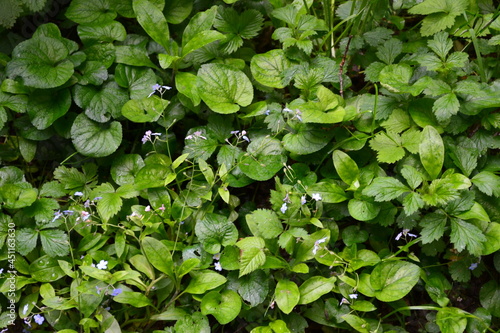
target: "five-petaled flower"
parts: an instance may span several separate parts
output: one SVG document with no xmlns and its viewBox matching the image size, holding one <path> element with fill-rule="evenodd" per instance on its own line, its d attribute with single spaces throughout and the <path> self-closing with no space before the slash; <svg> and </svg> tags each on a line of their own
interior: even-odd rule
<svg viewBox="0 0 500 333">
<path fill-rule="evenodd" d="M 287 210 L 288 208 L 287 205 L 287 204 L 286 202 L 281 206 L 280 210 L 284 215 Z"/>
<path fill-rule="evenodd" d="M 104 260 L 101 260 L 96 266 L 98 269 L 103 270 L 107 268 L 107 266 L 108 262 Z"/>
<path fill-rule="evenodd" d="M 314 193 L 311 195 L 312 199 L 313 199 L 317 201 L 321 201 L 322 199 L 321 194 L 319 193 Z"/>
<path fill-rule="evenodd" d="M 410 229 L 403 229 L 403 231 L 398 234 L 395 238 L 395 240 L 399 241 L 398 240 L 403 236 L 404 236 L 415 237 L 413 238 L 417 237 L 417 235 L 410 233 L 409 234 Z"/>
<path fill-rule="evenodd" d="M 221 262 L 215 262 L 214 265 L 215 270 L 220 271 L 222 271 L 222 267 L 220 263 Z"/>
<path fill-rule="evenodd" d="M 159 136 L 162 134 L 160 133 L 153 133 L 153 132 L 149 130 L 147 131 L 146 131 L 142 139 L 141 140 L 144 145 L 146 142 L 151 141 L 152 143 L 152 136 Z"/>
</svg>

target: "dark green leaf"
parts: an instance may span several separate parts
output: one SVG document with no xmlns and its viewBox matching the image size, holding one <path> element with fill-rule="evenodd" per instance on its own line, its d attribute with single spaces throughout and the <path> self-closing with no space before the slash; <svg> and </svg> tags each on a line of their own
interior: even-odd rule
<svg viewBox="0 0 500 333">
<path fill-rule="evenodd" d="M 487 240 L 481 230 L 474 225 L 457 218 L 451 218 L 451 232 L 450 239 L 454 244 L 455 248 L 460 252 L 466 248 L 472 255 L 481 256 L 483 248 L 483 243 Z"/>
<path fill-rule="evenodd" d="M 410 191 L 410 189 L 398 180 L 392 177 L 378 177 L 373 180 L 374 181 L 363 190 L 363 194 L 374 197 L 376 201 L 389 201 L 394 199 L 405 193 Z"/>
<path fill-rule="evenodd" d="M 32 123 L 37 129 L 42 130 L 47 128 L 55 122 L 59 118 L 63 116 L 69 109 L 71 105 L 71 95 L 68 89 L 61 89 L 63 90 L 53 91 L 49 93 L 45 90 L 36 90 L 30 95 L 28 103 L 28 113 Z"/>
<path fill-rule="evenodd" d="M 390 302 L 398 300 L 402 298 L 408 294 L 418 281 L 420 277 L 420 269 L 417 265 L 403 261 L 384 261 L 375 267 L 370 277 L 371 284 L 375 291 L 375 297 L 381 301 L 386 302 Z"/>
<path fill-rule="evenodd" d="M 108 21 L 100 24 L 84 25 L 78 25 L 77 28 L 78 34 L 80 38 L 84 44 L 90 44 L 100 42 L 107 42 L 111 43 L 115 41 L 121 41 L 125 40 L 126 36 L 126 31 L 124 26 L 120 22 L 114 21 Z"/>
<path fill-rule="evenodd" d="M 116 151 L 122 139 L 122 128 L 120 123 L 115 121 L 103 124 L 95 122 L 83 114 L 78 115 L 73 124 L 71 130 L 71 137 L 77 151 L 86 156 L 97 157 L 107 156 Z"/>
<path fill-rule="evenodd" d="M 241 299 L 237 293 L 231 290 L 225 290 L 221 293 L 216 291 L 212 291 L 206 294 L 201 301 L 200 307 L 202 314 L 206 315 L 210 314 L 214 316 L 221 325 L 228 324 L 236 318 L 240 312 L 242 303 Z"/>
<path fill-rule="evenodd" d="M 133 0 L 133 9 L 137 16 L 137 20 L 142 27 L 148 34 L 152 39 L 165 48 L 168 48 L 170 37 L 168 24 L 166 19 L 161 10 L 150 1 L 148 0 Z"/>
<path fill-rule="evenodd" d="M 40 237 L 42 245 L 43 250 L 51 257 L 62 257 L 68 254 L 70 249 L 70 245 L 68 235 L 64 231 L 55 229 L 40 230 Z"/>
<path fill-rule="evenodd" d="M 155 268 L 171 277 L 174 277 L 174 265 L 171 254 L 167 247 L 160 241 L 154 238 L 150 237 L 145 237 L 141 243 L 143 251 L 149 261 Z"/>
<path fill-rule="evenodd" d="M 423 217 L 420 223 L 420 225 L 422 228 L 421 234 L 422 238 L 422 244 L 430 243 L 435 240 L 437 240 L 443 237 L 447 220 L 447 217 L 445 213 L 441 211 L 436 211 L 438 212 L 428 214 Z"/>
<path fill-rule="evenodd" d="M 286 158 L 283 153 L 283 148 L 279 140 L 269 137 L 259 137 L 251 141 L 247 148 L 247 152 L 243 155 L 240 156 L 239 166 L 244 174 L 253 179 L 263 181 L 271 178 L 282 168 Z"/>
<path fill-rule="evenodd" d="M 76 104 L 85 110 L 87 117 L 97 122 L 102 123 L 109 121 L 111 117 L 118 118 L 121 114 L 121 108 L 128 98 L 126 92 L 117 85 L 116 82 L 109 82 L 98 88 L 90 85 L 84 86 L 80 85 L 76 85 L 74 89 L 74 99 Z"/>
<path fill-rule="evenodd" d="M 214 289 L 222 285 L 226 282 L 226 278 L 220 274 L 206 270 L 194 274 L 189 284 L 184 291 L 184 292 L 192 294 L 202 294 L 209 290 Z"/>
<path fill-rule="evenodd" d="M 31 252 L 36 246 L 38 237 L 38 233 L 36 230 L 29 228 L 16 229 L 16 251 L 24 256 Z"/>
<path fill-rule="evenodd" d="M 75 22 L 81 24 L 98 24 L 113 20 L 117 15 L 116 11 L 114 11 L 110 1 L 108 0 L 78 0 L 72 1 L 66 12 L 66 17 Z"/>
<path fill-rule="evenodd" d="M 432 179 L 436 179 L 441 172 L 444 160 L 444 146 L 443 141 L 438 131 L 432 126 L 426 126 L 422 132 L 421 141 L 419 148 L 420 159 L 425 169 L 428 173 Z"/>
<path fill-rule="evenodd" d="M 238 232 L 234 224 L 228 220 L 225 216 L 209 213 L 201 220 L 196 223 L 195 230 L 196 235 L 207 253 L 215 254 L 220 252 L 222 246 L 234 245 L 238 238 Z"/>
</svg>

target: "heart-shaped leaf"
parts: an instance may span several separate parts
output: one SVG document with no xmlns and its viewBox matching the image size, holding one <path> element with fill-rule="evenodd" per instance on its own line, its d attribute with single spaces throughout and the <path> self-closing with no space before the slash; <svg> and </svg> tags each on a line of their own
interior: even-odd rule
<svg viewBox="0 0 500 333">
<path fill-rule="evenodd" d="M 203 298 L 200 305 L 202 314 L 206 315 L 210 314 L 214 316 L 221 325 L 227 324 L 235 319 L 238 315 L 241 309 L 242 302 L 240 297 L 237 293 L 232 290 L 225 290 L 221 293 L 216 291 L 212 291 L 206 294 Z"/>
<path fill-rule="evenodd" d="M 420 277 L 420 269 L 417 265 L 403 261 L 386 261 L 377 265 L 374 269 L 370 277 L 371 285 L 375 291 L 375 297 L 381 301 L 386 302 L 390 302 L 398 300 L 402 298 L 408 294 L 418 281 Z"/>
<path fill-rule="evenodd" d="M 78 115 L 73 124 L 71 130 L 71 137 L 74 145 L 78 152 L 86 156 L 95 157 L 100 157 L 107 156 L 115 152 L 122 140 L 122 128 L 120 123 L 115 121 L 103 124 L 102 123 L 98 123 L 90 119 L 84 114 Z"/>
</svg>

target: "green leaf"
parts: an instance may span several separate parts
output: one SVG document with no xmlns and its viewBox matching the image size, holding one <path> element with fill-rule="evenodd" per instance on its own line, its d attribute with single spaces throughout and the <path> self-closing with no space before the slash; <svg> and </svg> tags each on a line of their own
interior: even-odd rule
<svg viewBox="0 0 500 333">
<path fill-rule="evenodd" d="M 37 197 L 37 191 L 31 187 L 30 183 L 24 182 L 19 182 L 12 184 L 7 184 L 0 186 L 0 198 L 3 203 L 4 207 L 8 209 L 17 209 L 29 206 L 34 203 Z"/>
<path fill-rule="evenodd" d="M 410 189 L 395 178 L 391 177 L 378 177 L 373 180 L 374 181 L 363 190 L 363 194 L 374 197 L 376 201 L 389 201 L 394 199 L 402 195 L 407 192 L 410 192 Z"/>
<path fill-rule="evenodd" d="M 126 154 L 114 159 L 112 164 L 110 173 L 113 179 L 118 185 L 131 184 L 135 183 L 135 177 L 141 168 L 145 166 L 144 162 L 141 156 L 137 154 Z"/>
<path fill-rule="evenodd" d="M 307 280 L 299 286 L 300 298 L 298 304 L 308 304 L 314 302 L 322 296 L 328 293 L 332 290 L 335 285 L 336 277 L 327 278 L 320 276 L 313 276 Z"/>
<path fill-rule="evenodd" d="M 312 124 L 296 123 L 291 125 L 292 131 L 283 137 L 283 144 L 286 150 L 292 153 L 302 155 L 307 155 L 318 151 L 326 146 L 335 134 L 333 131 L 328 131 L 322 128 L 318 125 Z"/>
<path fill-rule="evenodd" d="M 111 43 L 115 41 L 121 41 L 125 40 L 127 32 L 124 26 L 120 22 L 114 21 L 109 21 L 98 24 L 86 25 L 78 25 L 77 28 L 78 34 L 80 38 L 83 43 L 89 45 L 89 44 L 107 42 Z"/>
<path fill-rule="evenodd" d="M 47 128 L 51 125 L 59 118 L 63 116 L 69 109 L 71 105 L 71 95 L 69 89 L 61 89 L 63 90 L 52 91 L 49 95 L 46 90 L 35 90 L 29 97 L 27 108 L 32 124 L 38 129 L 42 130 Z"/>
<path fill-rule="evenodd" d="M 441 171 L 444 161 L 444 146 L 443 141 L 438 131 L 432 126 L 428 125 L 423 129 L 421 137 L 421 142 L 419 146 L 419 150 L 420 160 L 425 169 L 428 173 L 432 179 L 436 179 L 440 175 Z"/>
<path fill-rule="evenodd" d="M 158 120 L 162 115 L 169 103 L 169 101 L 163 99 L 155 95 L 154 96 L 142 98 L 143 99 L 132 99 L 125 103 L 122 108 L 121 112 L 123 116 L 132 121 L 137 123 L 154 122 Z"/>
<path fill-rule="evenodd" d="M 424 175 L 423 175 L 414 167 L 410 165 L 405 165 L 401 170 L 401 174 L 405 179 L 412 189 L 416 189 L 422 183 L 424 179 Z"/>
<path fill-rule="evenodd" d="M 495 222 L 490 222 L 484 232 L 484 234 L 487 240 L 483 243 L 484 249 L 483 247 L 482 255 L 488 255 L 497 252 L 500 248 L 500 224 Z"/>
<path fill-rule="evenodd" d="M 413 74 L 413 69 L 409 65 L 405 64 L 394 64 L 386 66 L 382 69 L 379 75 L 379 79 L 382 86 L 391 91 L 397 93 L 409 93 L 416 97 L 420 93 L 425 89 L 425 85 L 418 84 L 418 80 L 412 87 L 409 83 L 411 78 Z M 430 81 L 430 78 L 426 79 Z"/>
<path fill-rule="evenodd" d="M 108 222 L 110 218 L 117 214 L 121 208 L 123 203 L 121 198 L 119 194 L 112 192 L 114 193 L 102 193 L 101 196 L 102 197 L 97 203 L 97 208 L 98 212 L 102 219 L 104 223 Z"/>
<path fill-rule="evenodd" d="M 59 203 L 55 199 L 47 198 L 40 198 L 35 201 L 31 206 L 25 208 L 24 210 L 28 216 L 34 217 L 38 223 L 42 222 L 46 222 L 54 218 L 54 211 L 60 208 Z"/>
<path fill-rule="evenodd" d="M 284 51 L 281 49 L 275 49 L 262 54 L 257 54 L 253 56 L 250 65 L 252 75 L 257 82 L 266 86 L 280 89 L 286 87 L 289 83 L 289 78 L 285 74 L 287 70 L 291 67 L 291 63 L 286 57 Z"/>
<path fill-rule="evenodd" d="M 256 180 L 263 181 L 270 179 L 281 169 L 286 161 L 286 157 L 284 154 L 283 148 L 280 141 L 271 137 L 267 137 L 261 136 L 251 141 L 247 148 L 247 153 L 240 155 L 239 166 L 242 172 L 249 177 Z"/>
<path fill-rule="evenodd" d="M 207 105 L 215 112 L 225 114 L 237 112 L 241 106 L 246 106 L 250 105 L 253 99 L 253 87 L 247 76 L 241 71 L 232 67 L 227 65 L 211 63 L 202 65 L 198 72 L 198 77 L 197 88 L 200 96 Z"/>
<path fill-rule="evenodd" d="M 359 300 L 349 306 L 354 310 L 364 312 L 369 312 L 373 311 L 377 309 L 375 305 L 369 301 Z"/>
<path fill-rule="evenodd" d="M 184 30 L 182 37 L 182 45 L 183 47 L 196 35 L 200 32 L 211 29 L 214 22 L 217 10 L 217 6 L 212 6 L 211 8 L 203 12 L 200 12 L 196 14 L 191 18 L 189 23 Z"/>
<path fill-rule="evenodd" d="M 275 297 L 276 303 L 282 312 L 288 315 L 299 302 L 301 295 L 299 289 L 296 284 L 292 281 L 286 279 L 282 279 L 277 283 L 275 291 Z"/>
<path fill-rule="evenodd" d="M 382 61 L 388 65 L 392 64 L 395 60 L 398 55 L 401 54 L 402 50 L 403 44 L 399 39 L 395 38 L 390 38 L 392 39 L 387 40 L 383 45 L 379 47 L 377 52 L 376 53 L 377 57 Z"/>
<path fill-rule="evenodd" d="M 68 254 L 70 249 L 70 245 L 68 235 L 64 231 L 55 229 L 40 230 L 40 238 L 42 245 L 43 250 L 51 257 L 62 257 Z"/>
<path fill-rule="evenodd" d="M 176 86 L 177 90 L 181 93 L 190 98 L 195 106 L 199 105 L 201 99 L 198 93 L 196 83 L 197 79 L 196 75 L 186 72 L 178 72 L 175 78 Z"/>
<path fill-rule="evenodd" d="M 195 229 L 195 233 L 205 251 L 211 254 L 215 254 L 221 252 L 221 246 L 234 245 L 238 238 L 238 232 L 235 225 L 231 222 L 225 216 L 211 213 L 207 213 L 204 217 L 196 223 Z"/>
<path fill-rule="evenodd" d="M 241 299 L 237 293 L 231 290 L 225 290 L 221 293 L 216 291 L 212 291 L 208 293 L 202 298 L 200 308 L 203 315 L 207 315 L 210 314 L 214 316 L 221 325 L 227 324 L 234 320 L 238 315 L 241 309 L 242 304 Z"/>
<path fill-rule="evenodd" d="M 37 38 L 32 38 L 18 44 L 14 49 L 12 55 L 12 60 L 7 64 L 6 71 L 8 76 L 14 78 L 18 76 L 22 77 L 24 85 L 31 87 L 45 89 L 57 87 L 62 85 L 70 79 L 74 71 L 73 63 L 68 59 L 69 51 L 66 45 L 61 40 L 49 37 L 41 36 Z"/>
<path fill-rule="evenodd" d="M 154 238 L 150 237 L 145 237 L 141 243 L 143 252 L 146 256 L 149 261 L 155 268 L 173 278 L 174 276 L 174 264 L 172 260 L 172 256 L 166 245 L 165 245 L 160 241 Z"/>
<path fill-rule="evenodd" d="M 22 228 L 16 230 L 16 251 L 22 255 L 25 256 L 33 250 L 36 246 L 38 237 L 38 233 L 36 230 L 29 228 Z"/>
<path fill-rule="evenodd" d="M 387 120 L 381 122 L 381 126 L 382 126 L 389 132 L 399 133 L 411 127 L 411 120 L 408 112 L 398 108 L 393 111 Z"/>
<path fill-rule="evenodd" d="M 211 332 L 211 328 L 208 320 L 206 316 L 203 316 L 200 312 L 196 312 L 191 315 L 187 315 L 177 320 L 174 327 L 175 332 L 190 332 L 209 333 Z"/>
<path fill-rule="evenodd" d="M 351 314 L 346 314 L 341 317 L 343 319 L 351 326 L 357 331 L 361 333 L 369 333 L 370 331 L 368 328 L 370 327 L 369 323 L 364 319 L 355 315 Z"/>
<path fill-rule="evenodd" d="M 116 55 L 115 62 L 118 63 L 134 66 L 146 66 L 155 69 L 159 69 L 150 59 L 146 50 L 142 47 L 134 46 L 122 45 L 120 46 L 115 46 L 115 53 Z"/>
<path fill-rule="evenodd" d="M 420 268 L 416 265 L 408 262 L 400 261 L 384 261 L 376 266 L 370 276 L 370 282 L 375 291 L 375 297 L 382 302 L 392 302 L 400 299 L 407 295 L 419 280 L 420 274 Z"/>
<path fill-rule="evenodd" d="M 121 293 L 116 296 L 113 297 L 113 301 L 117 302 L 118 303 L 127 304 L 137 308 L 141 308 L 147 306 L 152 306 L 152 303 L 150 299 L 142 293 L 141 292 L 123 291 Z"/>
<path fill-rule="evenodd" d="M 450 239 L 452 243 L 454 243 L 455 248 L 460 252 L 466 248 L 472 255 L 481 256 L 483 248 L 483 244 L 487 239 L 481 231 L 481 230 L 474 225 L 457 218 L 450 218 L 451 224 L 451 230 Z"/>
<path fill-rule="evenodd" d="M 262 270 L 258 270 L 251 273 L 247 275 L 239 277 L 236 281 L 230 281 L 229 288 L 237 291 L 244 301 L 250 304 L 251 307 L 255 307 L 265 301 L 269 291 L 269 275 Z"/>
<path fill-rule="evenodd" d="M 157 79 L 152 69 L 148 68 L 140 68 L 131 66 L 127 66 L 122 64 L 117 64 L 115 71 L 115 80 L 121 88 L 122 87 L 128 89 L 130 94 L 130 99 L 140 99 L 148 97 L 152 91 Z"/>
<path fill-rule="evenodd" d="M 493 280 L 490 280 L 482 286 L 479 295 L 481 305 L 489 311 L 493 316 L 498 317 L 500 316 L 500 287 L 497 281 Z"/>
<path fill-rule="evenodd" d="M 471 179 L 473 184 L 478 187 L 480 191 L 490 196 L 492 195 L 496 197 L 500 197 L 500 177 L 493 173 L 489 171 L 482 171 L 477 174 Z"/>
<path fill-rule="evenodd" d="M 184 292 L 192 294 L 202 294 L 209 290 L 214 289 L 222 285 L 226 282 L 226 278 L 220 274 L 206 270 L 204 270 L 193 275 L 193 276 L 189 284 L 184 291 Z"/>
<path fill-rule="evenodd" d="M 340 177 L 346 184 L 350 185 L 359 178 L 359 169 L 356 163 L 350 156 L 343 152 L 339 150 L 335 150 L 332 155 L 335 168 Z"/>
<path fill-rule="evenodd" d="M 435 240 L 441 239 L 443 237 L 447 220 L 447 217 L 445 213 L 439 210 L 437 212 L 431 213 L 424 216 L 420 222 L 420 225 L 422 228 L 421 234 L 422 238 L 422 243 L 425 244 L 430 243 Z"/>
<path fill-rule="evenodd" d="M 277 215 L 274 211 L 266 209 L 258 209 L 249 214 L 246 215 L 246 221 L 249 228 L 253 235 L 267 239 L 272 239 L 278 237 L 283 231 L 283 227 Z"/>
<path fill-rule="evenodd" d="M 117 15 L 116 11 L 113 10 L 114 6 L 110 2 L 110 0 L 75 0 L 77 1 L 72 1 L 65 14 L 67 18 L 77 23 L 82 24 L 98 24 L 113 20 Z"/>
<path fill-rule="evenodd" d="M 458 308 L 452 307 L 446 307 L 438 310 L 436 317 L 436 324 L 440 327 L 440 332 L 445 333 L 459 333 L 464 332 L 467 326 L 467 320 L 466 313 L 462 310 Z"/>
<path fill-rule="evenodd" d="M 460 108 L 460 104 L 455 94 L 453 93 L 449 93 L 442 96 L 436 100 L 434 104 L 432 109 L 437 119 L 440 123 L 445 124 L 449 122 L 451 117 L 457 114 Z"/>
<path fill-rule="evenodd" d="M 264 252 L 265 244 L 264 240 L 259 237 L 246 237 L 236 243 L 236 245 L 240 250 L 240 269 L 239 278 L 254 271 L 265 263 L 266 259 L 266 256 Z"/>
<path fill-rule="evenodd" d="M 312 123 L 329 124 L 342 122 L 346 114 L 344 108 L 340 106 L 341 100 L 340 102 L 341 97 L 335 94 L 330 90 L 320 85 L 316 93 L 319 101 L 311 101 L 304 104 L 300 105 L 300 110 L 303 123 Z"/>
<path fill-rule="evenodd" d="M 194 36 L 183 46 L 182 51 L 182 57 L 184 57 L 196 50 L 200 49 L 206 45 L 216 41 L 221 40 L 227 38 L 219 32 L 212 30 L 205 30 L 199 32 Z"/>
<path fill-rule="evenodd" d="M 87 117 L 97 122 L 102 123 L 109 121 L 111 117 L 118 118 L 121 114 L 121 108 L 128 98 L 127 94 L 114 82 L 109 82 L 98 88 L 91 85 L 84 86 L 80 85 L 76 85 L 74 89 L 74 99 L 76 104 L 84 110 Z"/>
<path fill-rule="evenodd" d="M 215 133 L 209 129 L 205 127 L 196 127 L 190 129 L 187 134 L 184 147 L 183 154 L 188 153 L 190 159 L 195 159 L 201 158 L 207 160 L 217 148 L 218 144 Z"/>
<path fill-rule="evenodd" d="M 122 140 L 122 128 L 120 123 L 116 121 L 112 121 L 111 123 L 98 123 L 90 119 L 84 114 L 79 114 L 76 118 L 71 128 L 71 137 L 77 151 L 85 156 L 94 157 L 100 157 L 107 156 L 115 152 Z"/>
<path fill-rule="evenodd" d="M 408 11 L 412 14 L 429 15 L 422 21 L 421 34 L 424 36 L 430 36 L 436 33 L 452 26 L 455 22 L 455 18 L 463 13 L 468 7 L 470 1 L 464 0 L 451 1 L 449 0 L 427 0 L 414 6 Z"/>
<path fill-rule="evenodd" d="M 171 0 L 165 2 L 165 7 L 163 11 L 165 15 L 166 19 L 169 23 L 176 24 L 182 23 L 190 14 L 193 8 L 193 0 Z"/>
<path fill-rule="evenodd" d="M 40 257 L 35 260 L 30 264 L 29 269 L 31 277 L 37 281 L 42 282 L 52 282 L 62 278 L 65 274 L 59 265 L 58 260 L 45 255 Z"/>
<path fill-rule="evenodd" d="M 348 209 L 351 216 L 355 219 L 361 221 L 368 221 L 374 219 L 379 213 L 381 209 L 380 205 L 367 200 L 351 199 L 348 203 Z"/>
<path fill-rule="evenodd" d="M 370 147 L 376 151 L 377 151 L 377 161 L 385 163 L 393 163 L 403 158 L 406 153 L 402 147 L 402 141 L 400 136 L 396 133 L 388 133 L 383 131 L 376 134 L 374 138 L 370 140 Z"/>
<path fill-rule="evenodd" d="M 329 203 L 338 203 L 344 201 L 348 199 L 348 197 L 344 190 L 339 186 L 334 183 L 330 182 L 320 182 L 307 187 L 307 193 L 311 196 L 316 193 L 320 194 L 322 202 Z"/>
<path fill-rule="evenodd" d="M 137 16 L 137 20 L 142 27 L 151 38 L 166 49 L 168 48 L 170 37 L 168 24 L 166 19 L 161 10 L 149 0 L 133 0 L 133 9 Z"/>
</svg>

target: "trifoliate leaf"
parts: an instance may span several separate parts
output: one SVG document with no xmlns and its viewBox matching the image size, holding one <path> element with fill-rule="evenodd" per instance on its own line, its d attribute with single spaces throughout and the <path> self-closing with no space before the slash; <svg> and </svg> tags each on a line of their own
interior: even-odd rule
<svg viewBox="0 0 500 333">
<path fill-rule="evenodd" d="M 420 191 L 423 199 L 427 204 L 435 206 L 439 205 L 443 205 L 452 200 L 458 198 L 458 193 L 453 184 L 446 181 L 446 179 L 436 179 L 428 186 L 423 187 Z"/>
<path fill-rule="evenodd" d="M 476 175 L 471 179 L 473 184 L 478 187 L 480 191 L 490 196 L 492 195 L 496 197 L 500 197 L 500 177 L 492 172 L 488 171 L 482 171 Z"/>
<path fill-rule="evenodd" d="M 460 107 L 460 104 L 455 94 L 453 93 L 449 93 L 442 96 L 435 101 L 432 109 L 437 119 L 440 123 L 445 124 L 449 122 L 451 117 L 457 114 Z"/>
<path fill-rule="evenodd" d="M 220 6 L 214 22 L 214 27 L 220 31 L 226 33 L 226 40 L 221 43 L 221 45 L 227 53 L 232 53 L 243 45 L 243 39 L 250 39 L 257 36 L 263 25 L 263 17 L 261 13 L 256 10 L 247 10 L 240 14 L 239 15 L 233 7 L 224 7 Z"/>
<path fill-rule="evenodd" d="M 374 197 L 376 201 L 389 201 L 394 199 L 407 192 L 411 191 L 408 187 L 403 184 L 398 180 L 392 177 L 378 177 L 373 180 L 374 181 L 363 190 L 363 194 Z"/>
<path fill-rule="evenodd" d="M 422 238 L 422 243 L 425 244 L 430 243 L 435 240 L 437 240 L 443 237 L 447 220 L 446 214 L 439 209 L 437 212 L 426 214 L 419 223 L 422 228 L 420 234 Z"/>
<path fill-rule="evenodd" d="M 474 225 L 457 218 L 451 218 L 451 230 L 450 239 L 452 243 L 454 243 L 455 248 L 460 252 L 466 248 L 472 255 L 481 256 L 483 248 L 483 243 L 487 240 L 481 230 Z"/>
<path fill-rule="evenodd" d="M 455 21 L 455 17 L 460 15 L 469 7 L 469 0 L 425 0 L 424 2 L 417 4 L 408 11 L 412 14 L 428 15 L 423 21 L 421 29 L 421 34 L 424 36 L 429 36 L 452 26 Z"/>
<path fill-rule="evenodd" d="M 448 33 L 444 32 L 439 32 L 434 35 L 433 39 L 428 41 L 427 43 L 430 49 L 443 60 L 445 60 L 449 51 L 452 49 L 453 45 L 452 41 L 448 37 Z"/>
<path fill-rule="evenodd" d="M 283 227 L 277 215 L 274 211 L 266 209 L 257 209 L 250 214 L 246 215 L 246 221 L 249 228 L 253 235 L 267 239 L 272 239 L 277 237 L 283 231 Z"/>
<path fill-rule="evenodd" d="M 100 157 L 107 156 L 116 151 L 122 140 L 122 128 L 120 123 L 116 121 L 104 124 L 96 122 L 90 119 L 84 114 L 79 114 L 75 120 L 71 128 L 71 137 L 74 145 L 78 152 L 86 156 L 95 157 Z"/>
<path fill-rule="evenodd" d="M 25 208 L 24 210 L 28 216 L 34 217 L 37 222 L 46 222 L 52 220 L 54 217 L 54 211 L 59 208 L 59 204 L 56 200 L 49 198 L 39 198 L 30 206 Z"/>
<path fill-rule="evenodd" d="M 249 106 L 253 99 L 253 87 L 247 76 L 241 71 L 227 65 L 213 63 L 202 65 L 198 73 L 198 81 L 197 88 L 200 96 L 203 100 L 213 111 L 224 114 L 237 112 L 241 106 Z"/>
<path fill-rule="evenodd" d="M 377 151 L 377 161 L 385 163 L 393 163 L 403 158 L 405 154 L 405 152 L 402 146 L 402 141 L 400 136 L 396 133 L 390 133 L 383 131 L 376 134 L 374 138 L 370 140 L 370 147 L 376 151 Z"/>
<path fill-rule="evenodd" d="M 45 89 L 57 87 L 62 85 L 70 79 L 74 71 L 73 63 L 68 59 L 69 50 L 63 41 L 52 37 L 41 36 L 36 38 L 32 38 L 18 44 L 14 49 L 12 55 L 12 59 L 7 65 L 6 69 L 7 75 L 13 78 L 20 76 L 22 77 L 26 86 Z"/>
</svg>

